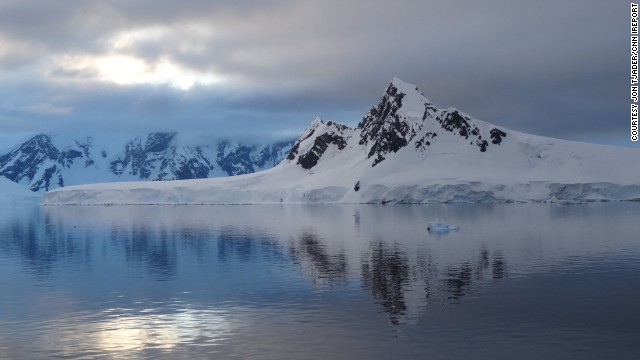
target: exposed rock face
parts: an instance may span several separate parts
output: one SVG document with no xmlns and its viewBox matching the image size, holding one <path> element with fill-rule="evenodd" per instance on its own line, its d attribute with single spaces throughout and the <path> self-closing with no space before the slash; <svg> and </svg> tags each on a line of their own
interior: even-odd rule
<svg viewBox="0 0 640 360">
<path fill-rule="evenodd" d="M 64 183 L 58 167 L 71 162 L 81 154 L 77 151 L 60 151 L 52 144 L 49 136 L 45 135 L 37 135 L 17 148 L 4 155 L 0 156 L 0 174 L 15 182 L 25 178 L 32 180 L 30 189 L 36 191 L 42 188 L 49 189 L 53 184 L 57 184 L 62 187 Z"/>
<path fill-rule="evenodd" d="M 362 148 L 373 167 L 413 143 L 413 150 L 428 155 L 431 147 L 439 142 L 447 142 L 456 141 L 461 147 L 465 144 L 475 147 L 476 151 L 484 153 L 493 145 L 499 145 L 506 136 L 506 132 L 495 127 L 489 131 L 476 120 L 455 109 L 439 109 L 423 96 L 415 86 L 405 83 L 395 77 L 386 89 L 377 105 L 370 109 L 354 130 L 330 121 L 325 124 L 319 119 L 313 121 L 293 146 L 286 160 L 295 162 L 307 170 L 314 168 L 333 144 L 339 152 L 347 147 Z"/>
<path fill-rule="evenodd" d="M 306 170 L 313 168 L 325 153 L 330 146 L 335 146 L 337 150 L 343 150 L 347 146 L 348 140 L 351 137 L 354 130 L 344 125 L 329 121 L 325 124 L 320 118 L 316 118 L 301 135 L 298 140 L 293 146 L 287 158 L 287 162 L 297 159 L 296 163 Z"/>
<path fill-rule="evenodd" d="M 339 135 L 325 133 L 315 138 L 313 146 L 310 151 L 304 154 L 299 157 L 298 162 L 302 167 L 306 169 L 310 169 L 315 166 L 322 155 L 326 150 L 330 144 L 338 145 L 337 146 L 340 151 L 346 147 L 346 142 L 345 138 Z"/>
<path fill-rule="evenodd" d="M 130 180 L 175 180 L 214 177 L 249 173 L 275 166 L 281 161 L 291 148 L 292 142 L 286 141 L 265 145 L 240 144 L 224 141 L 186 146 L 180 146 L 176 144 L 177 133 L 152 133 L 145 136 L 138 136 L 128 141 L 120 148 L 102 144 L 93 137 L 61 141 L 63 144 L 54 144 L 54 136 L 42 134 L 33 137 L 6 154 L 0 156 L 0 174 L 15 182 L 26 185 L 33 191 L 47 191 L 55 188 L 73 184 Z"/>
<path fill-rule="evenodd" d="M 361 136 L 359 144 L 369 146 L 368 157 L 375 156 L 373 166 L 384 159 L 383 155 L 392 152 L 396 152 L 407 145 L 408 141 L 415 135 L 415 131 L 411 131 L 411 126 L 407 123 L 406 118 L 399 115 L 399 109 L 402 108 L 402 100 L 406 94 L 400 92 L 392 82 L 387 88 L 378 105 L 370 110 L 358 125 L 358 129 L 361 130 Z"/>
<path fill-rule="evenodd" d="M 508 135 L 504 132 L 496 128 L 495 128 L 490 131 L 490 136 L 492 140 L 492 143 L 495 144 L 499 145 L 502 141 L 502 138 L 507 136 Z"/>
<path fill-rule="evenodd" d="M 458 133 L 462 137 L 468 139 L 470 135 L 477 136 L 479 132 L 477 127 L 473 126 L 468 123 L 469 118 L 461 115 L 458 111 L 452 111 L 444 114 L 444 118 L 440 117 L 437 117 L 443 129 L 453 133 Z"/>
</svg>

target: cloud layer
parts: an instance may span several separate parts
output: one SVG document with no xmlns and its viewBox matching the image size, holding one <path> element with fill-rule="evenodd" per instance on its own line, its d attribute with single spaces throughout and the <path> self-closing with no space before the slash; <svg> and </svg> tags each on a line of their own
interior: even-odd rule
<svg viewBox="0 0 640 360">
<path fill-rule="evenodd" d="M 532 2 L 494 1 L 385 1 L 373 0 L 331 1 L 255 1 L 155 0 L 123 1 L 67 0 L 63 2 L 2 0 L 0 10 L 0 132 L 64 132 L 173 130 L 225 134 L 288 136 L 300 132 L 315 115 L 354 125 L 375 102 L 393 75 L 415 84 L 439 107 L 454 106 L 478 118 L 514 129 L 542 135 L 628 145 L 628 3 L 621 1 L 550 1 Z"/>
</svg>

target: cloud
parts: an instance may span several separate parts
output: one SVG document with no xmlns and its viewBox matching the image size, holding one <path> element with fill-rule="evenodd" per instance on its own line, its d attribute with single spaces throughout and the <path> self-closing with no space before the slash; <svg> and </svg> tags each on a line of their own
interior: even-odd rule
<svg viewBox="0 0 640 360">
<path fill-rule="evenodd" d="M 241 133 L 248 130 L 279 133 L 300 131 L 316 115 L 353 124 L 375 103 L 389 80 L 395 75 L 418 86 L 438 107 L 454 106 L 478 118 L 518 130 L 549 136 L 597 141 L 597 134 L 626 137 L 628 122 L 628 2 L 570 1 L 519 3 L 508 1 L 400 1 L 392 4 L 383 0 L 323 1 L 267 1 L 143 0 L 132 2 L 105 2 L 94 0 L 70 0 L 62 2 L 35 0 L 0 3 L 0 71 L 3 75 L 0 96 L 3 102 L 35 104 L 67 104 L 57 110 L 68 111 L 69 121 L 91 129 L 127 124 L 130 129 L 178 128 L 188 130 L 205 128 L 213 132 Z M 57 102 L 49 100 L 56 96 L 65 98 Z"/>
<path fill-rule="evenodd" d="M 74 108 L 70 106 L 62 106 L 54 105 L 50 103 L 39 103 L 37 104 L 31 104 L 27 105 L 17 106 L 6 104 L 2 107 L 3 109 L 15 112 L 20 112 L 37 115 L 48 116 L 67 116 L 73 114 Z"/>
<path fill-rule="evenodd" d="M 222 80 L 213 74 L 196 72 L 165 59 L 161 59 L 154 62 L 150 62 L 137 57 L 115 54 L 117 55 L 79 55 L 59 57 L 53 60 L 56 63 L 48 74 L 53 80 L 77 80 L 110 82 L 120 85 L 150 84 L 169 85 L 186 91 L 196 84 L 208 85 Z"/>
<path fill-rule="evenodd" d="M 40 103 L 38 104 L 28 105 L 21 108 L 25 112 L 39 115 L 52 116 L 62 116 L 69 115 L 73 113 L 73 107 L 67 106 L 59 106 L 53 105 L 49 103 Z"/>
</svg>

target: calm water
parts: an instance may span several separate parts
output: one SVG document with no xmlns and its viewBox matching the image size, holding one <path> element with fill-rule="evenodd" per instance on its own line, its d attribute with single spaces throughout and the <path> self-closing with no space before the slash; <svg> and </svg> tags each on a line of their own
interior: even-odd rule
<svg viewBox="0 0 640 360">
<path fill-rule="evenodd" d="M 640 203 L 570 205 L 543 204 L 391 206 L 290 206 L 0 207 L 0 359 L 78 358 L 89 359 L 164 358 L 171 359 L 216 358 L 261 359 L 476 359 L 488 358 L 549 359 L 640 359 Z M 460 231 L 435 236 L 426 231 L 427 223 L 437 217 L 462 227 Z"/>
</svg>

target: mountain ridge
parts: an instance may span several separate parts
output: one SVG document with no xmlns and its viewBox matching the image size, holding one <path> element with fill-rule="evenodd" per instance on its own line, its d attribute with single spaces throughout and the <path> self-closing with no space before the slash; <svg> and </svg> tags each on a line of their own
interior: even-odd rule
<svg viewBox="0 0 640 360">
<path fill-rule="evenodd" d="M 372 107 L 355 128 L 315 118 L 297 139 L 287 157 L 276 167 L 257 173 L 222 179 L 193 180 L 159 184 L 108 184 L 71 188 L 46 194 L 45 202 L 51 204 L 80 203 L 192 203 L 213 204 L 337 202 L 346 203 L 496 202 L 640 200 L 640 169 L 631 166 L 640 153 L 633 149 L 581 143 L 526 134 L 476 119 L 454 108 L 438 109 L 415 86 L 394 78 L 386 88 L 376 106 Z M 125 199 L 119 193 L 127 194 Z"/>
<path fill-rule="evenodd" d="M 47 134 L 38 134 L 0 156 L 0 175 L 24 186 L 35 192 L 42 192 L 56 188 L 75 184 L 118 181 L 148 180 L 153 181 L 201 178 L 236 175 L 249 173 L 275 166 L 290 150 L 293 141 L 280 141 L 265 145 L 247 144 L 225 140 L 213 141 L 187 145 L 177 144 L 178 132 L 156 132 L 143 135 L 115 139 L 97 136 L 78 136 L 72 137 Z"/>
</svg>

